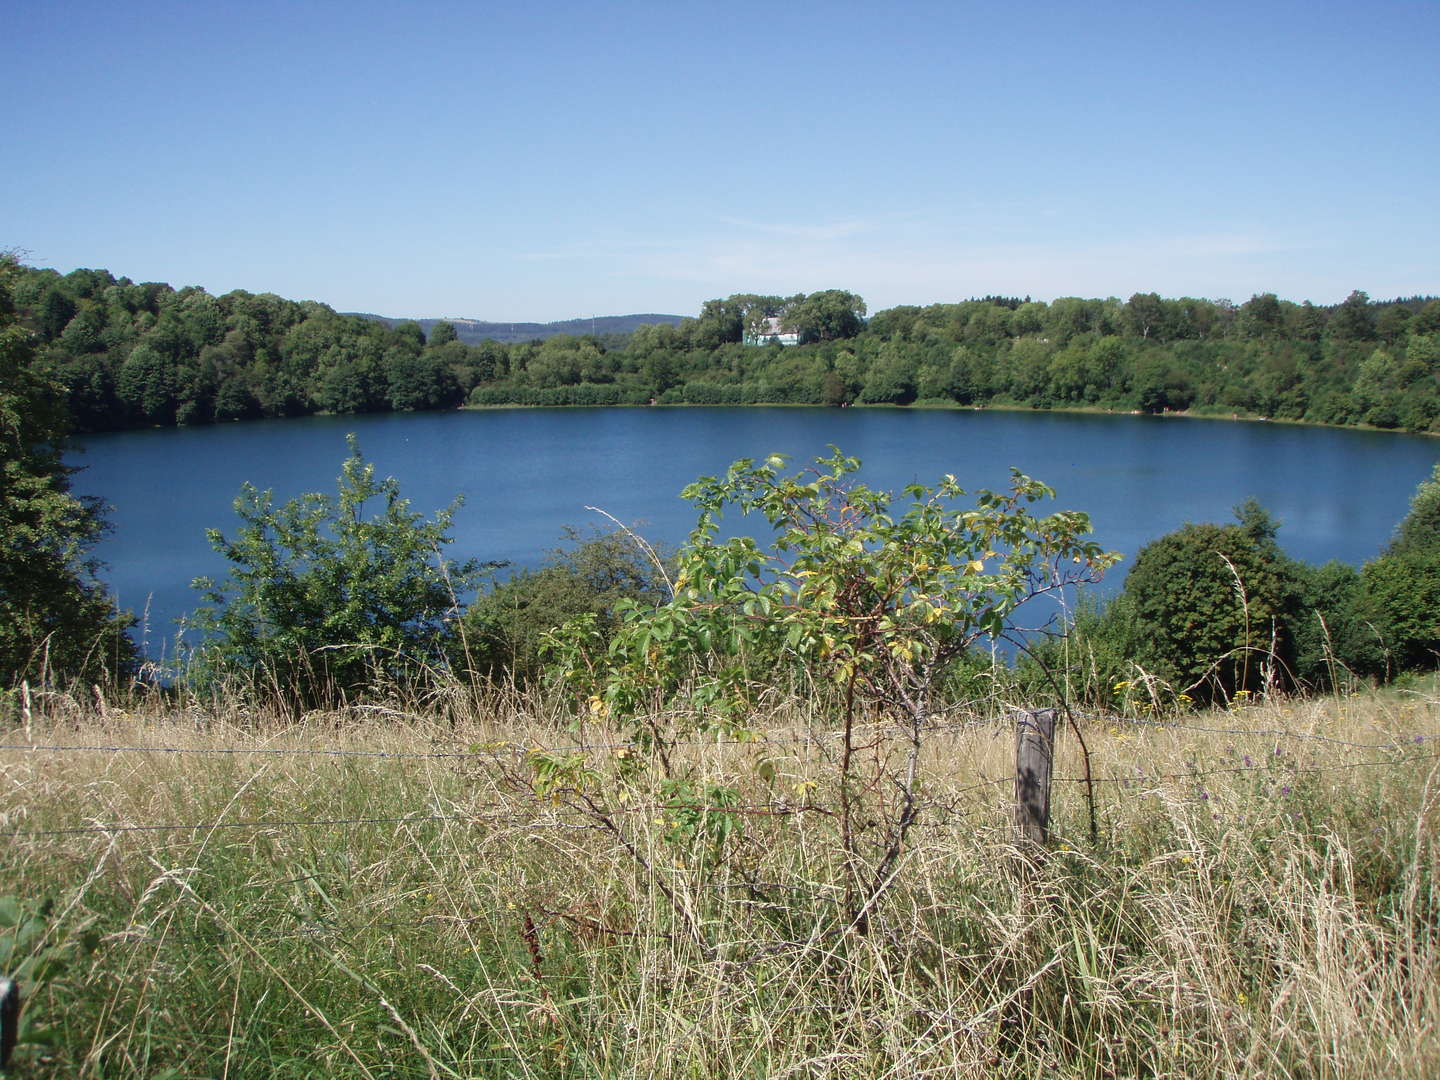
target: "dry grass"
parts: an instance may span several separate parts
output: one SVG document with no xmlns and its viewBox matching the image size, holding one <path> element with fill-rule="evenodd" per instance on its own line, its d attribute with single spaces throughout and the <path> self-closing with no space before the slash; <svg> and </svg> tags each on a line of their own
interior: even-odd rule
<svg viewBox="0 0 1440 1080">
<path fill-rule="evenodd" d="M 866 936 L 840 932 L 833 751 L 820 720 L 791 702 L 756 720 L 762 741 L 685 747 L 694 775 L 741 788 L 743 829 L 714 845 L 673 840 L 682 810 L 619 778 L 624 763 L 601 731 L 588 732 L 592 798 L 619 830 L 527 788 L 524 748 L 572 743 L 551 704 L 527 697 L 471 699 L 457 692 L 448 702 L 315 718 L 295 727 L 211 709 L 39 710 L 0 742 L 132 749 L 0 750 L 0 819 L 7 834 L 2 893 L 49 905 L 47 941 L 69 964 L 32 994 L 29 1015 L 55 1031 L 54 1045 L 17 1050 L 17 1076 L 706 1077 L 1424 1077 L 1440 1075 L 1439 711 L 1433 696 L 1389 694 L 1266 705 L 1184 718 L 1187 729 L 1092 721 L 1085 727 L 1097 783 L 1099 840 L 1091 844 L 1082 784 L 1057 783 L 1052 855 L 1026 879 L 1016 875 L 1008 827 L 1012 736 L 1003 719 L 933 733 L 923 762 L 927 808 Z M 1062 741 L 1057 777 L 1082 774 L 1074 738 Z M 79 945 L 87 927 L 99 935 L 93 953 Z"/>
</svg>

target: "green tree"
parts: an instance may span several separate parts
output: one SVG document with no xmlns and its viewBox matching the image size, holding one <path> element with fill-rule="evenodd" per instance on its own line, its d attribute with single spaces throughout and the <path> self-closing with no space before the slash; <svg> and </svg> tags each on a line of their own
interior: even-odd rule
<svg viewBox="0 0 1440 1080">
<path fill-rule="evenodd" d="M 1407 514 L 1397 526 L 1394 535 L 1386 549 L 1387 554 L 1416 554 L 1440 550 L 1440 465 L 1437 465 L 1428 478 L 1420 483 L 1411 501 Z"/>
<path fill-rule="evenodd" d="M 1298 566 L 1301 592 L 1301 613 L 1294 626 L 1296 676 L 1307 686 L 1326 691 L 1341 690 L 1352 676 L 1362 676 L 1383 670 L 1383 642 L 1362 610 L 1362 577 L 1355 567 L 1334 560 L 1319 566 Z"/>
<path fill-rule="evenodd" d="M 917 373 L 914 357 L 896 346 L 886 346 L 871 366 L 859 395 L 859 400 L 864 403 L 911 404 L 917 397 Z"/>
<path fill-rule="evenodd" d="M 1368 563 L 1361 570 L 1359 613 L 1378 637 L 1379 657 L 1374 674 L 1391 677 L 1410 670 L 1434 668 L 1440 657 L 1440 550 L 1411 551 L 1400 554 L 1390 553 Z"/>
<path fill-rule="evenodd" d="M 416 353 L 403 349 L 390 349 L 384 357 L 384 378 L 390 407 L 396 411 L 430 410 L 459 404 L 461 399 L 454 375 L 442 356 L 431 349 Z"/>
<path fill-rule="evenodd" d="M 1135 366 L 1132 378 L 1132 390 L 1139 409 L 1152 414 L 1159 414 L 1169 410 L 1182 410 L 1189 407 L 1194 398 L 1194 391 L 1187 378 L 1167 352 L 1153 351 L 1145 354 Z"/>
<path fill-rule="evenodd" d="M 1434 667 L 1440 655 L 1440 465 L 1436 466 L 1430 477 L 1419 485 L 1407 513 L 1384 552 L 1362 568 L 1358 608 L 1379 639 L 1382 652 L 1376 673 L 1391 675 L 1410 669 Z"/>
<path fill-rule="evenodd" d="M 148 344 L 141 344 L 133 350 L 120 367 L 116 388 L 120 399 L 130 406 L 136 418 L 145 425 L 169 425 L 175 422 L 176 398 L 178 375 L 174 361 Z"/>
<path fill-rule="evenodd" d="M 744 297 L 733 296 L 726 299 L 712 299 L 704 303 L 699 317 L 692 329 L 692 340 L 697 348 L 710 350 L 727 343 L 740 343 L 745 329 L 745 317 L 747 309 Z"/>
<path fill-rule="evenodd" d="M 1431 299 L 1412 317 L 1407 328 L 1412 335 L 1429 334 L 1440 334 L 1440 299 Z"/>
<path fill-rule="evenodd" d="M 1401 304 L 1391 304 L 1381 311 L 1376 321 L 1376 331 L 1381 340 L 1388 344 L 1393 345 L 1403 341 L 1407 333 L 1409 324 L 1415 313 Z"/>
<path fill-rule="evenodd" d="M 351 435 L 336 494 L 309 493 L 276 506 L 271 492 L 245 485 L 234 506 L 242 524 L 232 540 L 214 528 L 206 532 L 212 547 L 232 565 L 224 582 L 203 578 L 194 581 L 205 602 L 186 623 L 201 636 L 195 653 L 201 678 L 213 682 L 233 677 L 249 679 L 256 690 L 272 693 L 294 710 L 333 704 L 390 686 L 422 684 L 445 664 L 446 646 L 460 601 L 495 564 L 447 560 L 442 553 L 458 501 L 429 520 L 411 511 L 394 478 L 378 480 Z"/>
<path fill-rule="evenodd" d="M 1252 499 L 1237 508 L 1238 525 L 1190 524 L 1141 548 L 1126 579 L 1121 617 L 1131 622 L 1122 635 L 1139 647 L 1133 660 L 1148 673 L 1201 700 L 1226 700 L 1241 690 L 1248 692 L 1288 682 L 1294 670 L 1294 621 L 1300 611 L 1300 591 L 1295 567 L 1275 542 L 1277 525 Z"/>
<path fill-rule="evenodd" d="M 77 305 L 61 285 L 57 284 L 46 291 L 40 303 L 36 321 L 36 328 L 44 340 L 49 341 L 59 337 L 78 310 Z"/>
<path fill-rule="evenodd" d="M 1346 341 L 1367 341 L 1376 338 L 1376 317 L 1366 292 L 1353 291 L 1332 313 L 1328 323 L 1328 334 L 1333 338 Z"/>
<path fill-rule="evenodd" d="M 38 681 L 107 681 L 134 673 L 139 657 L 126 631 L 134 620 L 117 612 L 97 577 L 99 565 L 89 552 L 106 527 L 98 502 L 78 498 L 69 490 L 72 471 L 61 460 L 61 440 L 66 428 L 63 389 L 35 371 L 32 337 L 16 323 L 7 280 L 16 265 L 9 257 L 0 257 L 0 478 L 0 630 L 0 685 L 11 685 L 23 679 Z"/>
<path fill-rule="evenodd" d="M 1028 507 L 1054 492 L 1017 471 L 1007 492 L 976 491 L 972 510 L 957 503 L 966 493 L 952 476 L 905 488 L 902 503 L 853 479 L 861 462 L 836 451 L 807 471 L 785 477 L 783 457 L 736 461 L 723 477 L 703 477 L 681 493 L 698 509 L 698 523 L 678 555 L 674 598 L 659 607 L 628 605 L 612 635 L 599 635 L 591 618 L 570 624 L 555 637 L 562 672 L 589 704 L 586 716 L 607 718 L 638 744 L 658 769 L 661 789 L 671 782 L 669 749 L 682 733 L 738 728 L 758 695 L 770 693 L 789 674 L 808 696 L 837 703 L 842 731 L 836 750 L 837 837 L 847 867 L 842 917 L 859 931 L 890 881 L 922 804 L 918 768 L 945 675 L 981 638 L 999 638 L 1023 623 L 1027 600 L 1096 578 L 1116 559 L 1088 539 L 1089 518 L 1073 511 L 1038 517 Z M 899 722 L 910 742 L 898 762 L 881 751 L 867 760 L 862 782 L 859 761 L 878 745 L 857 731 L 862 718 L 886 714 Z M 767 544 L 748 536 L 719 539 L 720 518 L 730 509 L 759 518 L 774 532 Z"/>
<path fill-rule="evenodd" d="M 787 309 L 784 318 L 784 325 L 799 332 L 803 343 L 837 340 L 856 336 L 863 329 L 866 304 L 858 295 L 842 290 L 825 290 L 809 295 Z"/>
<path fill-rule="evenodd" d="M 1125 320 L 1134 335 L 1146 340 L 1169 341 L 1175 336 L 1172 304 L 1152 292 L 1145 294 L 1137 293 L 1131 296 L 1125 307 Z"/>
</svg>

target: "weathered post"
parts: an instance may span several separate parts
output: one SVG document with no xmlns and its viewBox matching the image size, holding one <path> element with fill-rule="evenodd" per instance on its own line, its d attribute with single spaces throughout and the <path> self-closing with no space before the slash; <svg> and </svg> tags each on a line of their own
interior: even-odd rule
<svg viewBox="0 0 1440 1080">
<path fill-rule="evenodd" d="M 1053 754 L 1057 712 L 1052 708 L 1020 711 L 1016 716 L 1016 751 L 1014 809 L 1015 854 L 1012 865 L 1017 880 L 1019 908 L 1024 917 L 1025 952 L 1031 952 L 1031 938 L 1043 918 L 1043 903 L 1038 904 L 1034 888 L 1038 870 L 1043 862 L 1048 835 Z M 1010 1001 L 1002 1018 L 1001 1040 L 1012 1052 L 1021 1048 L 1031 1015 L 1031 1007 L 1038 980 L 1043 974 L 1043 968 Z"/>
<path fill-rule="evenodd" d="M 1057 717 L 1056 709 L 1025 710 L 1017 714 L 1014 825 L 1017 846 L 1032 856 L 1047 843 L 1054 740 Z"/>
</svg>

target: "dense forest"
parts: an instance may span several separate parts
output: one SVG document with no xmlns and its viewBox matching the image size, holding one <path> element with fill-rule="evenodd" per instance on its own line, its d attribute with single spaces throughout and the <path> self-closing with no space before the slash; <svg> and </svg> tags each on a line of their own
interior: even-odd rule
<svg viewBox="0 0 1440 1080">
<path fill-rule="evenodd" d="M 388 322 L 337 312 L 323 304 L 239 291 L 216 297 L 199 288 L 135 282 L 99 269 L 69 272 L 15 267 L 13 290 L 20 323 L 34 334 L 36 373 L 63 386 L 74 428 L 83 431 L 313 414 L 440 409 L 469 405 L 744 404 L 943 404 L 1193 412 L 1430 431 L 1440 430 L 1440 300 L 1423 296 L 1376 302 L 1358 291 L 1330 308 L 1260 294 L 1243 303 L 1137 294 L 1127 300 L 1063 298 L 1048 302 L 993 296 L 955 303 L 896 307 L 867 316 L 863 299 L 842 289 L 784 297 L 743 294 L 706 302 L 697 317 L 672 325 L 643 325 L 628 335 L 557 335 L 539 342 L 466 344 L 451 323 Z M 800 344 L 781 346 L 775 331 L 796 335 Z"/>
</svg>

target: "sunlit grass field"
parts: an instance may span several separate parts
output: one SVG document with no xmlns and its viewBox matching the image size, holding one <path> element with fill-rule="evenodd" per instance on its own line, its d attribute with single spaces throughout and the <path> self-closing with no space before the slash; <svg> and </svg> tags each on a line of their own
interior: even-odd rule
<svg viewBox="0 0 1440 1080">
<path fill-rule="evenodd" d="M 1049 854 L 1022 862 L 1011 839 L 1014 726 L 1002 706 L 950 713 L 929 733 L 921 765 L 926 806 L 865 933 L 843 929 L 834 754 L 826 720 L 801 702 L 779 701 L 751 719 L 754 740 L 684 744 L 682 770 L 743 793 L 724 829 L 694 830 L 685 805 L 654 795 L 603 729 L 574 732 L 542 696 L 498 693 L 308 717 L 300 726 L 230 708 L 37 701 L 0 731 L 0 892 L 28 934 L 0 927 L 0 959 L 38 974 L 24 1006 L 34 1040 L 15 1049 L 12 1075 L 82 1077 L 1432 1077 L 1440 1074 L 1440 703 L 1431 689 L 1274 702 L 1168 719 L 1080 717 L 1093 785 L 1072 731 L 1059 738 Z M 584 790 L 534 790 L 532 750 L 567 746 L 584 767 Z M 892 734 L 877 722 L 871 741 L 878 760 Z"/>
</svg>

